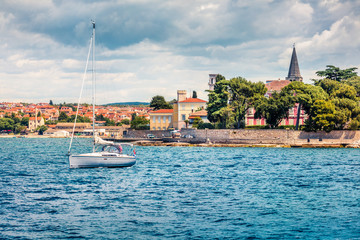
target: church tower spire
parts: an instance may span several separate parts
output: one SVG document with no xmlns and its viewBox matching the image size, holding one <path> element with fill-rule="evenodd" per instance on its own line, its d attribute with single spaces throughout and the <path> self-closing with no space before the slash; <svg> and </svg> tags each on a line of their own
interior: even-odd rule
<svg viewBox="0 0 360 240">
<path fill-rule="evenodd" d="M 300 73 L 300 71 L 297 58 L 295 47 L 295 43 L 293 46 L 293 50 L 290 65 L 288 75 L 286 78 L 286 80 L 295 81 L 303 81 L 303 79 Z"/>
</svg>

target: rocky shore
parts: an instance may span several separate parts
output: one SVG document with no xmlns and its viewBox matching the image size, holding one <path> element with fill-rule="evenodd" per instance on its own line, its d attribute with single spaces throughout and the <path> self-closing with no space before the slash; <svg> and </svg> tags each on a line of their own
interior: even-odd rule
<svg viewBox="0 0 360 240">
<path fill-rule="evenodd" d="M 243 144 L 221 143 L 198 143 L 198 144 L 182 142 L 174 142 L 152 141 L 138 141 L 134 143 L 134 144 L 138 146 L 158 146 L 181 147 L 246 147 L 253 148 L 257 147 L 268 148 L 360 148 L 359 144 L 325 144 L 327 143 L 321 144 L 298 144 L 294 145 L 278 144 Z"/>
</svg>

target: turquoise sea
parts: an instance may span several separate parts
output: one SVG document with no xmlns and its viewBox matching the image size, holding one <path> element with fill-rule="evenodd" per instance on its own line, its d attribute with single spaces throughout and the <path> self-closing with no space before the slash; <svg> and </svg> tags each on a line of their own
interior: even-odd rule
<svg viewBox="0 0 360 240">
<path fill-rule="evenodd" d="M 130 168 L 104 169 L 69 169 L 66 155 L 69 139 L 11 139 L 0 139 L 0 239 L 65 239 L 69 238 L 90 239 L 360 239 L 360 149 L 299 149 L 277 148 L 209 148 L 187 147 L 137 147 L 137 164 Z M 80 139 L 81 147 L 88 140 Z"/>
</svg>

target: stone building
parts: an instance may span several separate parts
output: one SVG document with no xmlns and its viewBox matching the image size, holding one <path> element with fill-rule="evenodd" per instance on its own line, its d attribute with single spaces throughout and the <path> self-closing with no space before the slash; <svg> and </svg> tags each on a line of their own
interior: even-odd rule
<svg viewBox="0 0 360 240">
<path fill-rule="evenodd" d="M 217 78 L 218 74 L 209 74 L 209 80 L 208 84 L 209 86 L 209 90 L 212 91 L 214 90 L 214 88 L 216 81 L 216 76 Z"/>
<path fill-rule="evenodd" d="M 197 98 L 187 98 L 186 95 L 186 90 L 178 90 L 177 93 L 177 102 L 174 103 L 173 126 L 176 130 L 177 129 L 185 128 L 187 124 L 186 123 L 185 121 L 188 120 L 189 122 L 189 116 L 193 113 L 200 110 L 205 110 L 207 101 Z"/>
<path fill-rule="evenodd" d="M 28 126 L 28 130 L 32 132 L 36 130 L 36 128 L 40 126 L 45 125 L 45 123 L 44 118 L 40 116 L 41 117 L 30 117 L 29 120 Z"/>
<path fill-rule="evenodd" d="M 174 110 L 172 109 L 158 109 L 160 110 L 151 111 L 149 112 L 150 118 L 150 130 L 166 130 L 170 128 L 173 128 L 173 114 Z"/>
</svg>

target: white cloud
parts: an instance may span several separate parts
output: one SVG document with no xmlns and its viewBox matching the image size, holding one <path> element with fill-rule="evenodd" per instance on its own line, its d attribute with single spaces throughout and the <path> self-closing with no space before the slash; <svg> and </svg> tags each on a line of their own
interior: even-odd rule
<svg viewBox="0 0 360 240">
<path fill-rule="evenodd" d="M 196 90 L 199 96 L 206 99 L 208 73 L 220 73 L 229 78 L 240 76 L 256 81 L 261 80 L 284 78 L 287 74 L 293 43 L 296 43 L 301 73 L 305 79 L 310 78 L 317 70 L 324 69 L 327 64 L 331 64 L 346 67 L 359 66 L 359 40 L 360 34 L 359 1 L 340 1 L 334 0 L 312 1 L 233 0 L 217 1 L 213 0 L 155 1 L 139 0 L 117 1 L 58 1 L 9 1 L 3 1 L 0 13 L 0 80 L 2 100 L 21 99 L 34 102 L 47 102 L 51 99 L 56 102 L 64 102 L 77 101 L 91 33 L 90 18 L 97 20 L 97 59 L 98 99 L 99 103 L 126 101 L 145 101 L 158 94 L 163 95 L 169 100 L 175 98 L 177 89 Z"/>
<path fill-rule="evenodd" d="M 307 34 L 308 28 L 312 21 L 312 18 L 314 11 L 310 4 L 307 4 L 296 1 L 288 1 L 273 8 L 261 12 L 261 15 L 258 16 L 253 25 L 259 32 L 265 35 L 274 36 L 286 35 L 291 36 L 303 34 Z"/>
</svg>

